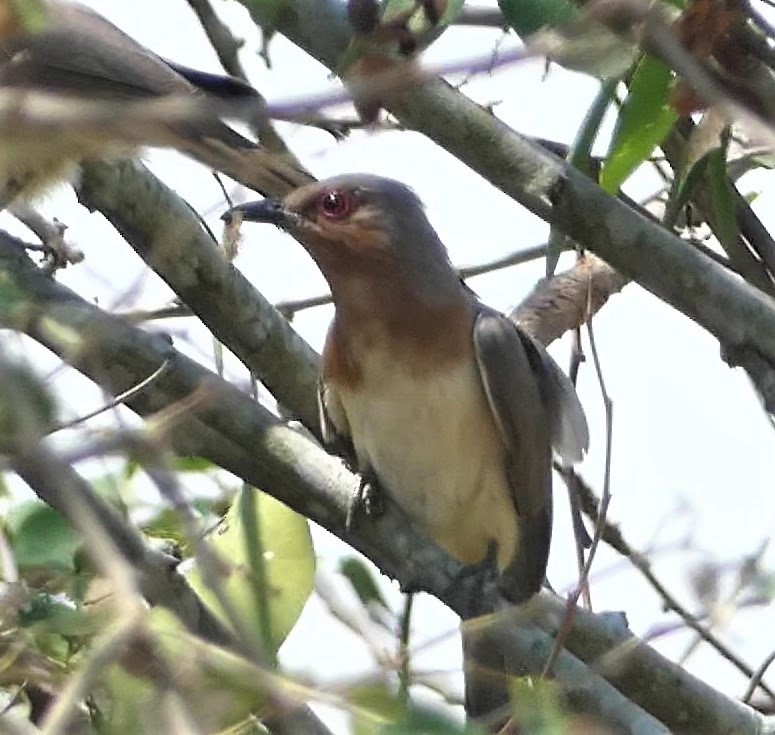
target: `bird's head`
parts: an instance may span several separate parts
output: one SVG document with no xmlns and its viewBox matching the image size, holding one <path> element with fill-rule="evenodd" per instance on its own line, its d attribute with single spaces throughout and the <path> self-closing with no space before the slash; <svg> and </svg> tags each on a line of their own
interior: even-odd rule
<svg viewBox="0 0 775 735">
<path fill-rule="evenodd" d="M 457 284 L 457 276 L 449 261 L 446 250 L 426 217 L 422 203 L 411 189 L 398 181 L 367 174 L 353 174 L 334 177 L 299 188 L 280 201 L 269 199 L 238 205 L 225 214 L 224 219 L 237 212 L 246 221 L 271 223 L 287 231 L 301 242 L 316 262 L 336 294 L 338 282 L 357 276 L 378 281 L 401 279 L 402 283 L 413 284 L 431 291 Z"/>
</svg>

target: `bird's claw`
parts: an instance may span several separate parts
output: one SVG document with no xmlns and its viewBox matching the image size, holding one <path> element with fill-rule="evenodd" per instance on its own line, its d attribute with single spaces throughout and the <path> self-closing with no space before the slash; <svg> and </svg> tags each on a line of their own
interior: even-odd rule
<svg viewBox="0 0 775 735">
<path fill-rule="evenodd" d="M 346 530 L 349 531 L 352 525 L 356 512 L 361 511 L 361 509 L 368 518 L 376 518 L 384 512 L 384 506 L 382 494 L 383 492 L 378 480 L 373 471 L 367 470 L 361 474 L 359 486 L 349 505 L 346 520 Z"/>
<path fill-rule="evenodd" d="M 454 583 L 456 587 L 466 589 L 470 592 L 469 609 L 475 610 L 480 600 L 484 599 L 484 592 L 487 587 L 496 583 L 500 575 L 497 564 L 497 543 L 492 539 L 488 545 L 487 553 L 479 562 L 465 567 L 455 576 Z"/>
</svg>

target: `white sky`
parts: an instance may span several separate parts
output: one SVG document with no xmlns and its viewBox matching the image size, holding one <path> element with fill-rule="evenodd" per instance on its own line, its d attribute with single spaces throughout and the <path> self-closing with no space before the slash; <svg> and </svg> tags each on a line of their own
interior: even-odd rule
<svg viewBox="0 0 775 735">
<path fill-rule="evenodd" d="M 611 300 L 595 320 L 596 337 L 615 414 L 611 517 L 637 549 L 656 544 L 655 569 L 668 587 L 690 604 L 689 580 L 701 561 L 725 564 L 752 552 L 774 532 L 772 472 L 775 436 L 743 372 L 730 370 L 719 358 L 719 344 L 704 331 L 633 284 Z M 401 179 L 416 189 L 457 265 L 471 264 L 545 241 L 546 226 L 421 135 L 412 133 L 356 133 L 340 144 L 322 132 L 283 126 L 295 151 L 318 177 L 351 171 L 367 171 Z M 86 262 L 60 274 L 61 281 L 104 306 L 157 308 L 165 303 L 171 294 L 100 217 L 78 206 L 70 189 L 63 187 L 43 202 L 42 211 L 69 224 L 68 238 L 86 252 Z M 500 102 L 495 112 L 520 132 L 570 142 L 596 90 L 596 82 L 555 68 L 544 81 L 542 63 L 528 63 L 470 83 L 465 91 L 481 102 Z M 185 0 L 123 2 L 91 0 L 90 4 L 155 51 L 183 63 L 212 71 L 221 70 Z M 272 228 L 244 228 L 245 241 L 236 264 L 271 301 L 322 293 L 324 281 L 299 245 Z M 336 621 L 320 618 L 320 603 L 312 601 L 282 652 L 288 668 L 335 679 L 373 670 L 368 653 Z M 247 40 L 242 56 L 254 84 L 271 100 L 329 86 L 328 72 L 279 36 L 271 44 L 272 72 L 255 56 L 258 38 L 241 5 L 215 0 L 215 5 Z M 653 624 L 674 619 L 661 613 L 659 601 L 634 570 L 606 549 L 601 550 L 592 575 L 595 609 L 625 610 L 634 631 L 643 635 Z M 207 217 L 216 233 L 224 203 L 208 171 L 176 154 L 155 152 L 145 155 L 152 168 Z M 453 673 L 453 683 L 460 686 L 456 617 L 425 596 L 417 607 L 415 644 L 450 633 L 416 660 L 420 667 Z M 469 283 L 487 303 L 504 310 L 519 302 L 543 271 L 543 261 L 472 279 Z M 723 637 L 755 668 L 775 645 L 775 629 L 763 610 L 739 612 Z M 581 471 L 599 491 L 602 485 L 605 416 L 590 361 L 582 368 L 579 391 L 591 425 L 592 447 Z M 575 563 L 564 488 L 557 482 L 557 518 L 549 576 L 557 590 L 573 584 Z M 491 48 L 497 32 L 453 28 L 429 51 L 430 59 L 448 59 Z M 704 645 L 690 660 L 688 668 L 734 696 L 742 692 L 746 682 Z M 194 320 L 179 320 L 161 325 L 176 337 L 176 345 L 207 364 L 212 364 L 212 344 Z M 61 389 L 73 416 L 102 401 L 100 393 L 72 376 L 62 376 Z M 294 324 L 318 350 L 332 310 L 328 307 L 301 313 Z M 333 570 L 345 546 L 324 532 L 315 533 L 320 568 Z M 749 189 L 765 190 L 753 206 L 772 229 L 772 195 L 765 174 L 751 181 Z M 670 655 L 679 655 L 691 637 L 682 633 L 661 637 L 656 647 Z M 229 377 L 244 381 L 246 372 L 234 359 L 227 362 Z M 568 349 L 565 343 L 551 351 L 567 367 Z M 648 182 L 630 191 L 643 194 Z M 573 262 L 566 255 L 559 268 Z"/>
</svg>

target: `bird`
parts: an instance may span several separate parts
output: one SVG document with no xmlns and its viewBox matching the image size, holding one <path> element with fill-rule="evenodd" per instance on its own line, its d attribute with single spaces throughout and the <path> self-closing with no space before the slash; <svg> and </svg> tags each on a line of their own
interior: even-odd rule
<svg viewBox="0 0 775 735">
<path fill-rule="evenodd" d="M 223 216 L 277 225 L 295 237 L 312 257 L 331 288 L 335 311 L 324 345 L 318 393 L 323 440 L 345 442 L 353 449 L 358 470 L 394 501 L 416 525 L 459 562 L 470 567 L 493 560 L 498 570 L 500 591 L 510 601 L 521 604 L 537 593 L 545 580 L 552 530 L 552 450 L 568 463 L 580 462 L 589 444 L 588 423 L 572 383 L 540 343 L 505 316 L 484 304 L 461 280 L 415 192 L 402 182 L 369 174 L 335 176 L 300 188 L 280 200 L 266 199 L 237 205 Z M 494 698 L 485 691 L 485 705 L 470 707 L 481 715 Z"/>
<path fill-rule="evenodd" d="M 237 78 L 202 72 L 162 59 L 87 6 L 67 0 L 46 0 L 44 27 L 20 31 L 0 39 L 0 91 L 36 92 L 60 95 L 77 100 L 125 103 L 188 95 L 211 98 L 215 109 L 225 101 L 255 101 L 258 110 L 263 100 L 254 89 Z M 271 150 L 239 134 L 214 116 L 169 125 L 168 135 L 174 147 L 264 195 L 280 196 L 315 179 L 286 150 Z M 72 135 L 27 137 L 23 128 L 10 140 L 0 141 L 0 209 L 15 201 L 33 198 L 54 183 L 68 177 L 77 162 L 126 151 L 127 146 L 109 136 Z"/>
</svg>

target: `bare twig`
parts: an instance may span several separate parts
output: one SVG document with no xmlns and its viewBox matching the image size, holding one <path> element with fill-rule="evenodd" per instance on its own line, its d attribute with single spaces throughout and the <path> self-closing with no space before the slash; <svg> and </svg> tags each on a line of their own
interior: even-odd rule
<svg viewBox="0 0 775 735">
<path fill-rule="evenodd" d="M 775 650 L 773 650 L 764 660 L 760 666 L 756 670 L 751 677 L 747 687 L 741 698 L 743 702 L 748 703 L 751 699 L 757 688 L 760 687 L 764 676 L 767 670 L 775 660 Z"/>
<path fill-rule="evenodd" d="M 53 273 L 56 269 L 83 261 L 84 255 L 81 250 L 67 243 L 63 237 L 67 227 L 58 221 L 50 222 L 32 207 L 25 203 L 14 203 L 9 208 L 9 212 L 33 232 L 41 241 L 50 258 L 44 270 L 49 273 Z"/>
<path fill-rule="evenodd" d="M 404 606 L 400 619 L 399 636 L 398 657 L 399 667 L 398 671 L 399 683 L 399 699 L 406 705 L 409 699 L 409 689 L 412 682 L 412 676 L 409 644 L 411 632 L 412 610 L 413 610 L 414 594 L 410 592 L 404 595 Z"/>
<path fill-rule="evenodd" d="M 754 670 L 733 651 L 708 629 L 668 591 L 652 570 L 649 560 L 629 545 L 618 526 L 605 522 L 602 538 L 606 543 L 630 561 L 633 565 L 645 578 L 662 600 L 666 608 L 676 613 L 687 627 L 693 630 L 721 655 L 750 679 L 754 677 Z M 570 472 L 577 476 L 577 488 L 584 512 L 597 523 L 599 502 L 589 484 L 572 469 L 563 469 L 559 463 L 555 463 L 555 469 L 566 478 Z M 758 686 L 771 697 L 775 698 L 775 692 L 762 681 Z"/>
<path fill-rule="evenodd" d="M 518 250 L 519 251 L 480 264 L 461 267 L 457 269 L 461 278 L 466 279 L 532 261 L 545 256 L 547 244 L 542 244 Z M 303 299 L 283 301 L 275 304 L 275 308 L 287 318 L 291 318 L 300 311 L 331 303 L 332 299 L 331 294 L 322 294 L 317 296 L 309 297 Z"/>
<path fill-rule="evenodd" d="M 117 396 L 107 403 L 93 411 L 69 421 L 56 423 L 51 429 L 49 433 L 70 429 L 118 406 L 125 403 L 150 385 L 158 378 L 169 368 L 169 363 L 166 359 L 160 367 L 149 376 L 135 386 Z"/>
<path fill-rule="evenodd" d="M 611 499 L 610 486 L 610 473 L 612 453 L 613 413 L 613 403 L 607 391 L 592 328 L 591 317 L 587 322 L 587 327 L 593 361 L 605 409 L 606 421 L 606 446 L 604 478 L 602 499 L 599 505 L 592 542 L 583 569 L 576 587 L 567 600 L 565 617 L 558 633 L 553 651 L 547 662 L 542 675 L 547 678 L 551 676 L 559 654 L 570 632 L 578 599 L 586 585 L 595 556 L 606 527 L 606 518 Z"/>
</svg>

